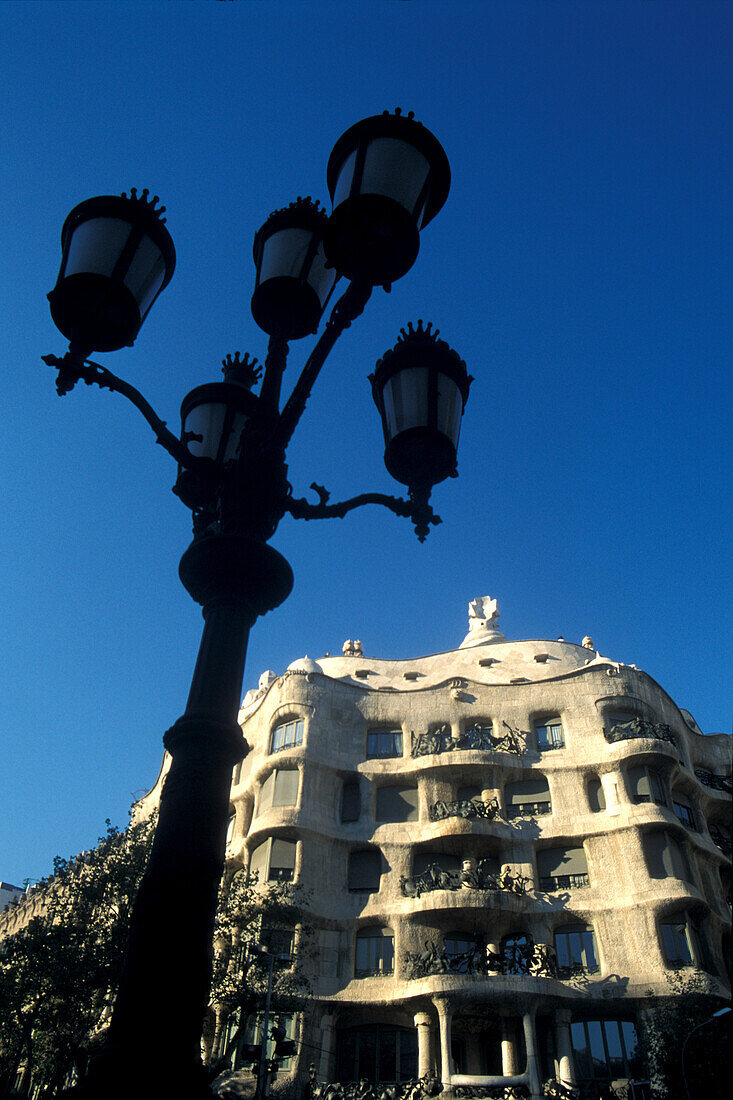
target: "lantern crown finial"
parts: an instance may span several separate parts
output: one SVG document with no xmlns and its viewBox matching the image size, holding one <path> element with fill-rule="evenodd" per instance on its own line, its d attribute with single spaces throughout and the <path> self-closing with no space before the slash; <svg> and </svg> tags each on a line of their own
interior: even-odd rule
<svg viewBox="0 0 733 1100">
<path fill-rule="evenodd" d="M 165 224 L 166 218 L 162 216 L 166 210 L 165 206 L 155 207 L 160 200 L 156 194 L 149 200 L 149 189 L 145 188 L 138 195 L 137 188 L 131 187 L 129 194 L 122 192 L 121 197 L 138 204 L 146 209 L 147 213 L 160 220 L 161 223 Z"/>
<path fill-rule="evenodd" d="M 310 228 L 322 236 L 328 220 L 328 216 L 320 201 L 308 196 L 298 196 L 296 200 L 281 208 L 272 211 L 255 239 L 266 229 L 269 235 L 281 228 L 285 228 L 297 225 Z"/>
<path fill-rule="evenodd" d="M 228 353 L 222 361 L 222 372 L 226 382 L 234 382 L 251 390 L 262 374 L 262 368 L 255 357 L 250 358 L 249 354 L 245 352 L 244 357 L 240 359 L 240 351 Z"/>
</svg>

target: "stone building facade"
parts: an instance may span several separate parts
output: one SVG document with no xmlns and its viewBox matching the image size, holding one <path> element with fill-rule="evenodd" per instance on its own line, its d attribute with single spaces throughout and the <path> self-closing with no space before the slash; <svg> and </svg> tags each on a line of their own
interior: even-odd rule
<svg viewBox="0 0 733 1100">
<path fill-rule="evenodd" d="M 621 1082 L 645 1077 L 636 1047 L 640 1016 L 657 997 L 669 994 L 669 974 L 681 968 L 700 968 L 729 996 L 731 738 L 721 734 L 703 736 L 693 719 L 645 672 L 600 656 L 591 641 L 508 641 L 498 629 L 496 603 L 486 598 L 471 604 L 468 635 L 455 651 L 400 661 L 366 656 L 359 642 L 345 643 L 343 656 L 296 660 L 282 676 L 267 672 L 245 699 L 239 719 L 252 751 L 234 773 L 227 859 L 268 879 L 292 879 L 310 890 L 308 922 L 314 931 L 313 992 L 306 1012 L 284 1022 L 298 1050 L 285 1064 L 277 1080 L 305 1083 L 312 1066 L 320 1082 L 369 1080 L 380 1087 L 432 1074 L 449 1089 L 521 1084 L 537 1099 L 543 1080 Z M 226 1051 L 243 1067 L 247 1056 Z"/>
</svg>

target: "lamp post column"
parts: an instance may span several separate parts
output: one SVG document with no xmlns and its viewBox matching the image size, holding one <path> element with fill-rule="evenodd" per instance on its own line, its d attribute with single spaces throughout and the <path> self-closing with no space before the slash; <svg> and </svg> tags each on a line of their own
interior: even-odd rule
<svg viewBox="0 0 733 1100">
<path fill-rule="evenodd" d="M 219 883 L 223 872 L 232 768 L 249 751 L 237 721 L 249 631 L 257 616 L 285 599 L 292 586 L 292 573 L 285 559 L 265 544 L 254 545 L 236 536 L 217 535 L 195 540 L 181 561 L 181 579 L 191 595 L 203 605 L 204 629 L 186 709 L 163 739 L 172 761 L 162 792 L 154 844 L 132 914 L 130 937 L 107 1044 L 91 1067 L 86 1090 L 91 1098 L 129 1097 L 132 1087 L 138 1096 L 173 1095 L 186 1100 L 209 1095 L 199 1046 L 211 979 L 213 930 Z M 162 1055 L 150 1057 L 153 1049 Z"/>
</svg>

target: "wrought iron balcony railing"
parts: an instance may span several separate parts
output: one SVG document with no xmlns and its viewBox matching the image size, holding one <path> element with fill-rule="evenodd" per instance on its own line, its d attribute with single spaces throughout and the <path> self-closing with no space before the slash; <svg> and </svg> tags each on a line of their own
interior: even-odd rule
<svg viewBox="0 0 733 1100">
<path fill-rule="evenodd" d="M 402 894 L 407 897 L 419 897 L 424 893 L 439 890 L 450 890 L 471 889 L 487 891 L 504 891 L 522 895 L 531 887 L 531 879 L 513 874 L 508 867 L 497 873 L 486 860 L 479 862 L 475 868 L 459 870 L 443 870 L 436 861 L 420 874 L 411 876 L 402 876 L 400 882 Z"/>
<path fill-rule="evenodd" d="M 475 725 L 454 735 L 450 726 L 446 724 L 425 733 L 412 734 L 412 744 L 411 753 L 413 757 L 437 754 L 459 750 L 498 751 L 508 752 L 522 756 L 526 751 L 526 735 L 521 731 L 513 729 L 505 721 L 503 725 L 507 732 L 502 735 L 495 735 L 492 726 Z"/>
<path fill-rule="evenodd" d="M 733 794 L 733 779 L 728 776 L 720 776 L 713 773 L 707 769 L 699 768 L 694 768 L 695 774 L 701 783 L 709 788 L 729 794 Z"/>
<path fill-rule="evenodd" d="M 451 801 L 440 800 L 430 806 L 430 820 L 442 820 L 450 817 L 457 816 L 467 820 L 475 819 L 492 820 L 502 817 L 500 806 L 496 797 L 486 800 L 476 797 L 477 798 Z"/>
<path fill-rule="evenodd" d="M 507 807 L 506 816 L 508 820 L 512 820 L 524 817 L 531 817 L 551 814 L 552 810 L 550 801 L 542 801 L 538 802 L 525 803 L 509 806 Z"/>
<path fill-rule="evenodd" d="M 558 977 L 554 948 L 547 944 L 535 944 L 530 940 L 522 944 L 513 944 L 503 952 L 494 952 L 478 943 L 463 952 L 450 952 L 436 940 L 425 942 L 425 950 L 418 952 L 406 952 L 404 957 L 407 979 L 418 979 L 440 974 L 475 974 L 488 976 L 520 974 L 538 977 Z"/>
<path fill-rule="evenodd" d="M 577 873 L 575 874 L 544 876 L 540 876 L 540 890 L 547 892 L 553 892 L 562 889 L 574 889 L 587 887 L 591 886 L 588 873 Z"/>
<path fill-rule="evenodd" d="M 604 737 L 610 743 L 614 743 L 628 739 L 637 739 L 646 738 L 660 740 L 671 744 L 676 747 L 670 725 L 663 723 L 657 723 L 636 717 L 627 722 L 615 723 L 608 729 L 604 729 Z"/>
</svg>

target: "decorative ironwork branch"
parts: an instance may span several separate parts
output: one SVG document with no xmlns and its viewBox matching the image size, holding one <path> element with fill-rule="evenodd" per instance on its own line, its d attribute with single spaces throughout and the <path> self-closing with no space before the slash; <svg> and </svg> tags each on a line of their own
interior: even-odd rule
<svg viewBox="0 0 733 1100">
<path fill-rule="evenodd" d="M 139 410 L 154 432 L 157 442 L 184 468 L 193 470 L 204 477 L 214 468 L 210 460 L 192 455 L 183 442 L 170 432 L 163 420 L 157 416 L 152 407 L 137 389 L 102 366 L 87 359 L 71 348 L 62 359 L 53 355 L 42 356 L 42 360 L 48 365 L 59 369 L 56 384 L 57 393 L 62 396 L 71 391 L 76 383 L 81 380 L 88 385 L 97 385 L 122 394 Z M 189 439 L 200 439 L 200 436 L 189 435 Z"/>
<path fill-rule="evenodd" d="M 342 518 L 352 510 L 367 504 L 380 504 L 399 516 L 403 516 L 412 520 L 419 539 L 423 541 L 428 532 L 430 524 L 436 525 L 443 522 L 427 502 L 418 502 L 413 499 L 407 500 L 380 493 L 363 493 L 345 501 L 329 504 L 330 494 L 324 487 L 314 482 L 310 487 L 319 497 L 319 504 L 310 503 L 304 498 L 296 499 L 291 496 L 285 501 L 285 510 L 295 518 L 304 520 L 331 518 Z"/>
<path fill-rule="evenodd" d="M 339 337 L 363 311 L 372 293 L 372 286 L 365 283 L 352 282 L 334 306 L 323 332 L 314 347 L 304 366 L 300 376 L 280 416 L 278 431 L 278 439 L 282 446 L 287 445 L 298 423 L 319 373 L 329 354 Z"/>
</svg>

